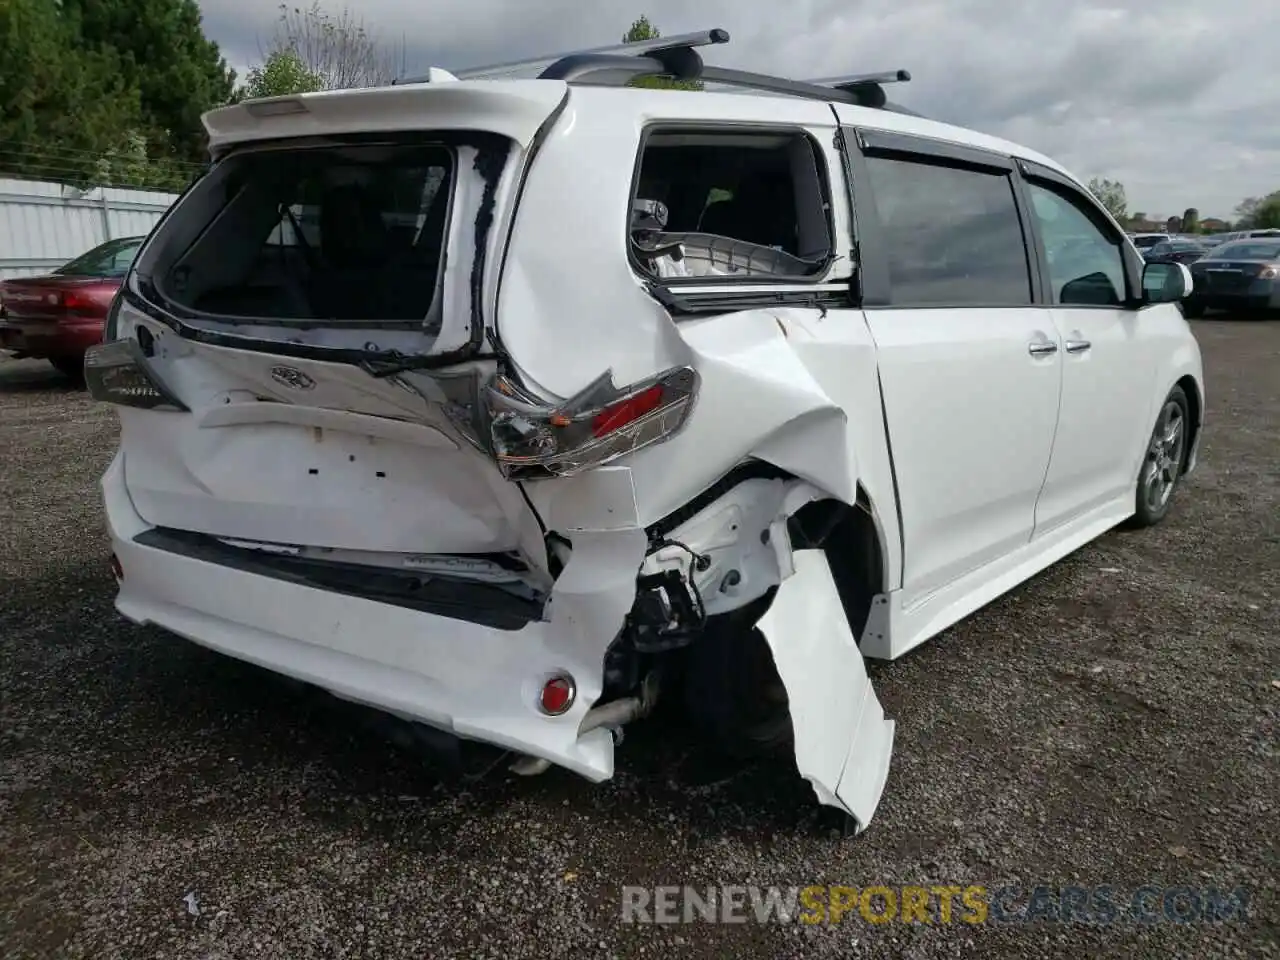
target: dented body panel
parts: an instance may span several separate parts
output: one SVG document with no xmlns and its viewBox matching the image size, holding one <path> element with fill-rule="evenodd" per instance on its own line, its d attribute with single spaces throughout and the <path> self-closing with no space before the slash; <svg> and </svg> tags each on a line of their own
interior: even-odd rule
<svg viewBox="0 0 1280 960">
<path fill-rule="evenodd" d="M 563 495 L 582 510 L 557 508 L 561 530 L 574 538 L 575 551 L 546 603 L 546 618 L 518 630 L 500 629 L 272 578 L 139 542 L 139 536 L 153 528 L 134 509 L 125 477 L 130 453 L 116 457 L 102 481 L 112 546 L 123 571 L 117 609 L 135 622 L 159 626 L 210 648 L 318 686 L 336 695 L 457 734 L 550 760 L 595 781 L 613 774 L 613 744 L 606 729 L 578 738 L 578 726 L 600 692 L 599 662 L 635 595 L 635 570 L 644 555 L 645 536 L 636 524 L 631 479 L 626 468 L 606 468 L 565 484 Z M 562 717 L 539 717 L 531 711 L 541 677 L 570 670 L 582 685 L 577 705 Z"/>
</svg>

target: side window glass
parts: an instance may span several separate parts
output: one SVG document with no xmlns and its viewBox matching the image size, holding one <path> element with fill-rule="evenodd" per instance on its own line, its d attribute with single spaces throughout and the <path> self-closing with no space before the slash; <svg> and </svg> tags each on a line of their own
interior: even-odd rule
<svg viewBox="0 0 1280 960">
<path fill-rule="evenodd" d="M 1119 238 L 1110 238 L 1076 202 L 1057 190 L 1032 182 L 1028 186 L 1048 261 L 1052 303 L 1059 305 L 1121 305 L 1125 299 L 1126 286 L 1123 254 Z"/>
<path fill-rule="evenodd" d="M 872 191 L 888 255 L 892 304 L 907 306 L 1021 306 L 1033 303 L 1028 253 L 1009 175 L 919 161 L 871 157 L 867 161 Z"/>
<path fill-rule="evenodd" d="M 646 138 L 631 214 L 631 247 L 637 263 L 650 275 L 664 279 L 731 277 L 768 281 L 820 276 L 831 261 L 832 244 L 829 226 L 830 194 L 824 165 L 808 137 L 800 133 L 754 133 L 686 130 L 652 131 Z"/>
<path fill-rule="evenodd" d="M 139 249 L 139 245 L 129 245 L 116 252 L 112 264 L 114 272 L 123 274 L 127 272 Z"/>
</svg>

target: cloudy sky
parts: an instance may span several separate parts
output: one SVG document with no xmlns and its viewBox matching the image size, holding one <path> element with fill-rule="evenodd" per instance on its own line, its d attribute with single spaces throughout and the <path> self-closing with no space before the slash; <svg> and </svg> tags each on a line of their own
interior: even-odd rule
<svg viewBox="0 0 1280 960">
<path fill-rule="evenodd" d="M 1229 217 L 1240 199 L 1280 189 L 1280 4 L 1270 0 L 844 0 L 640 0 L 639 4 L 602 0 L 352 0 L 348 5 L 370 31 L 403 50 L 411 74 L 432 65 L 456 69 L 614 42 L 643 13 L 667 35 L 716 26 L 729 30 L 733 40 L 707 57 L 712 62 L 800 78 L 906 67 L 914 78 L 894 97 L 919 112 L 1014 140 L 1050 155 L 1086 180 L 1094 175 L 1119 179 L 1126 187 L 1130 211 L 1167 216 L 1194 205 L 1205 216 Z M 200 0 L 207 32 L 242 76 L 270 39 L 278 7 L 263 0 Z M 321 0 L 325 8 L 340 12 L 344 0 Z"/>
</svg>

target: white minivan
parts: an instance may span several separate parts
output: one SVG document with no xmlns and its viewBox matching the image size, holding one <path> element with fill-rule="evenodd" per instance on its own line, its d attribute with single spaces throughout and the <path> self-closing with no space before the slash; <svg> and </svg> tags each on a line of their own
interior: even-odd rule
<svg viewBox="0 0 1280 960">
<path fill-rule="evenodd" d="M 560 58 L 529 79 L 461 77 L 436 70 L 419 82 L 244 102 L 206 115 L 213 162 L 148 237 L 113 308 L 107 340 L 85 359 L 92 395 L 119 407 L 121 446 L 102 483 L 123 615 L 453 737 L 509 750 L 520 774 L 557 765 L 597 781 L 611 777 L 619 731 L 664 698 L 683 705 L 695 735 L 734 755 L 788 751 L 821 800 L 867 825 L 885 786 L 894 733 L 864 672 L 864 657 L 895 659 L 1118 523 L 1161 521 L 1180 478 L 1195 466 L 1205 400 L 1200 350 L 1177 305 L 1192 284 L 1185 266 L 1143 263 L 1117 222 L 1058 164 L 1012 143 L 922 118 L 887 102 L 883 86 L 906 73 L 806 83 L 706 66 L 698 48 L 728 39 L 714 31 Z M 625 82 L 643 76 L 703 83 L 703 90 L 638 88 Z"/>
</svg>

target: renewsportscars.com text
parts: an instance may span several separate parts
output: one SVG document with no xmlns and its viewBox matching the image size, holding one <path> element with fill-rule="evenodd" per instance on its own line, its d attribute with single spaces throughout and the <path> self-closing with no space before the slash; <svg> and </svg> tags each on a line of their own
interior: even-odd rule
<svg viewBox="0 0 1280 960">
<path fill-rule="evenodd" d="M 820 885 L 797 887 L 731 885 L 622 887 L 622 921 L 626 923 L 774 923 L 835 924 L 844 922 L 975 925 L 1021 923 L 1063 923 L 1105 925 L 1120 923 L 1220 923 L 1247 919 L 1250 891 L 1240 888 L 1152 885 L 1124 890 L 1110 886 L 1008 886 L 992 888 L 978 885 L 876 886 L 861 887 Z"/>
</svg>

